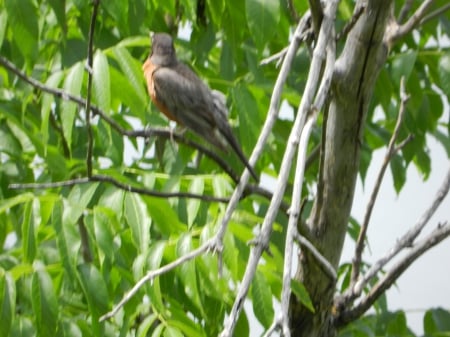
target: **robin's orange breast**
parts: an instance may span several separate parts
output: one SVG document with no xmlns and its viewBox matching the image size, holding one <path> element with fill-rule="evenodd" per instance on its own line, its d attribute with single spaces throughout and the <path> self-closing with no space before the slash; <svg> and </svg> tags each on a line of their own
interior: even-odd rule
<svg viewBox="0 0 450 337">
<path fill-rule="evenodd" d="M 158 100 L 157 93 L 155 89 L 155 85 L 153 77 L 154 72 L 158 69 L 151 61 L 149 57 L 143 65 L 143 69 L 145 80 L 146 78 L 148 92 L 150 97 L 152 101 L 163 114 L 169 119 L 179 123 L 177 119 L 170 111 L 165 104 Z"/>
</svg>

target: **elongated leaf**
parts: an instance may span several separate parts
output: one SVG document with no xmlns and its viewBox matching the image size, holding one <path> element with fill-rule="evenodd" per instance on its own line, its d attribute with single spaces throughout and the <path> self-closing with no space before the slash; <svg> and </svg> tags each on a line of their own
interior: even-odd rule
<svg viewBox="0 0 450 337">
<path fill-rule="evenodd" d="M 69 101 L 63 101 L 62 106 L 61 117 L 63 133 L 70 151 L 71 150 L 72 140 L 72 135 L 76 113 L 78 108 L 77 104 Z M 71 94 L 76 96 L 80 96 L 81 91 L 84 72 L 84 67 L 82 61 L 74 65 L 70 70 L 64 82 L 64 90 Z"/>
<path fill-rule="evenodd" d="M 0 214 L 1 214 L 13 207 L 19 204 L 24 203 L 31 201 L 34 197 L 32 193 L 24 193 L 19 195 L 18 195 L 9 199 L 1 200 L 0 201 Z"/>
<path fill-rule="evenodd" d="M 180 266 L 180 271 L 179 275 L 182 280 L 185 292 L 188 297 L 189 297 L 202 313 L 204 315 L 204 309 L 201 302 L 199 290 L 197 284 L 197 273 L 195 263 L 196 262 L 192 260 L 184 263 Z M 193 248 L 192 238 L 190 234 L 186 233 L 187 234 L 182 235 L 177 244 L 177 257 L 181 257 L 191 252 Z"/>
<path fill-rule="evenodd" d="M 46 153 L 48 140 L 49 136 L 49 126 L 50 116 L 52 105 L 55 101 L 55 97 L 53 95 L 44 93 L 42 98 L 41 119 L 41 126 L 42 142 L 44 145 L 44 153 Z M 50 75 L 46 82 L 46 85 L 53 88 L 57 88 L 61 81 L 63 76 L 63 72 L 59 71 L 54 73 Z"/>
<path fill-rule="evenodd" d="M 15 311 L 16 295 L 16 290 L 14 281 L 11 275 L 0 268 L 0 325 L 2 333 L 7 337 L 11 328 L 14 315 Z"/>
<path fill-rule="evenodd" d="M 32 279 L 31 294 L 33 311 L 35 316 L 37 328 L 40 336 L 46 336 L 50 337 L 56 335 L 58 316 L 58 305 L 51 277 L 48 274 L 44 269 L 34 272 Z"/>
<path fill-rule="evenodd" d="M 280 1 L 276 0 L 245 0 L 246 8 L 246 16 L 249 29 L 254 39 L 256 46 L 263 47 L 274 34 L 277 26 L 280 20 Z"/>
<path fill-rule="evenodd" d="M 163 254 L 166 247 L 166 241 L 158 241 L 149 248 L 148 255 L 148 269 L 153 270 L 158 269 L 161 265 Z M 160 313 L 165 313 L 165 307 L 162 299 L 162 295 L 160 285 L 160 280 L 161 279 L 157 278 L 152 280 L 152 284 L 148 289 L 148 294 L 150 298 L 152 304 L 155 309 Z"/>
<path fill-rule="evenodd" d="M 253 309 L 256 317 L 261 324 L 265 327 L 269 327 L 273 320 L 274 315 L 271 290 L 264 276 L 261 272 L 257 271 L 253 280 L 251 289 Z"/>
<path fill-rule="evenodd" d="M 192 199 L 188 199 L 187 203 L 188 219 L 188 227 L 190 228 L 193 224 L 199 211 L 201 202 L 199 199 L 195 199 L 191 198 Z M 204 190 L 204 179 L 203 179 L 199 177 L 193 179 L 192 184 L 191 182 L 190 187 L 189 191 L 195 194 L 202 195 Z"/>
<path fill-rule="evenodd" d="M 89 183 L 91 184 L 76 185 L 73 187 L 68 197 L 68 204 L 64 210 L 63 222 L 70 224 L 75 224 L 79 218 L 85 210 L 92 198 L 98 186 L 98 183 Z"/>
<path fill-rule="evenodd" d="M 291 283 L 291 288 L 293 292 L 300 302 L 307 307 L 310 311 L 314 313 L 315 311 L 313 304 L 309 295 L 306 289 L 303 284 L 292 278 Z"/>
<path fill-rule="evenodd" d="M 439 61 L 439 75 L 441 84 L 441 88 L 442 88 L 444 93 L 449 97 L 450 95 L 450 52 L 448 52 L 442 56 Z"/>
<path fill-rule="evenodd" d="M 98 322 L 98 318 L 108 310 L 108 294 L 106 284 L 101 274 L 93 264 L 82 264 L 78 266 L 78 277 L 84 294 L 88 303 L 89 311 L 92 316 L 92 326 L 95 336 L 101 336 L 105 324 Z"/>
<path fill-rule="evenodd" d="M 14 42 L 24 57 L 28 61 L 32 61 L 37 57 L 38 43 L 38 34 L 39 30 L 37 18 L 38 18 L 37 11 L 33 1 L 29 0 L 18 1 L 12 0 L 5 0 L 5 5 L 9 18 L 9 24 L 11 25 L 11 29 L 14 34 Z"/>
<path fill-rule="evenodd" d="M 139 251 L 145 253 L 148 249 L 150 242 L 150 226 L 151 224 L 150 217 L 147 211 L 146 204 L 142 201 L 141 197 L 136 194 L 132 193 L 127 193 L 125 196 L 125 217 L 132 231 L 134 241 Z"/>
<path fill-rule="evenodd" d="M 122 71 L 135 91 L 139 98 L 140 104 L 145 105 L 147 100 L 145 90 L 143 84 L 143 75 L 141 67 L 133 58 L 128 51 L 124 48 L 117 47 L 113 49 L 113 53 Z"/>
<path fill-rule="evenodd" d="M 26 204 L 23 214 L 22 231 L 22 246 L 24 257 L 25 262 L 31 263 L 34 259 L 36 254 L 36 243 L 34 217 L 32 217 L 32 200 Z"/>
<path fill-rule="evenodd" d="M 102 207 L 98 206 L 94 208 L 94 231 L 97 245 L 99 249 L 103 251 L 104 255 L 109 259 L 113 260 L 114 256 L 114 243 L 113 241 L 114 237 L 111 226 L 112 219 L 111 218 L 112 215 L 105 209 Z"/>
<path fill-rule="evenodd" d="M 6 11 L 1 11 L 0 14 L 0 47 L 2 46 L 5 34 L 7 23 L 8 19 L 7 21 L 8 16 Z"/>
<path fill-rule="evenodd" d="M 111 103 L 111 83 L 110 78 L 109 67 L 107 58 L 101 51 L 97 51 L 94 57 L 93 68 L 93 92 L 95 101 L 101 109 L 107 113 L 110 111 Z"/>
<path fill-rule="evenodd" d="M 151 198 L 145 198 L 148 210 L 154 223 L 163 234 L 168 236 L 174 233 L 180 233 L 186 230 L 186 226 L 181 223 L 180 222 L 176 213 L 172 208 L 166 199 L 158 198 Z"/>
<path fill-rule="evenodd" d="M 450 333 L 450 312 L 441 308 L 432 309 L 427 311 L 424 317 L 423 321 L 424 331 L 426 335 L 435 336 L 441 336 L 438 334 L 439 332 L 443 333 L 445 332 Z M 444 336 L 444 334 L 441 335 Z"/>
<path fill-rule="evenodd" d="M 64 267 L 65 273 L 67 273 L 69 282 L 75 282 L 76 278 L 76 264 L 80 242 L 79 235 L 75 231 L 76 227 L 72 224 L 63 223 L 63 208 L 62 201 L 57 201 L 54 205 L 51 222 L 56 232 L 57 244 L 60 256 Z"/>
</svg>

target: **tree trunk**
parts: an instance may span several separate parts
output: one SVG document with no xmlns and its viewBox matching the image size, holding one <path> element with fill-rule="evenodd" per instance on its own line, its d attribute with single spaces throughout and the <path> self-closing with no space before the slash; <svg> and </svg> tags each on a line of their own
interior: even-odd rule
<svg viewBox="0 0 450 337">
<path fill-rule="evenodd" d="M 359 166 L 362 135 L 368 108 L 373 92 L 376 78 L 387 57 L 387 48 L 383 39 L 391 12 L 392 0 L 373 0 L 367 2 L 367 7 L 349 34 L 343 50 L 336 62 L 329 104 L 326 112 L 321 153 L 320 170 L 317 197 L 305 228 L 301 229 L 337 270 L 350 214 Z M 314 314 L 297 302 L 295 296 L 291 295 L 291 307 L 290 318 L 292 336 L 332 336 L 337 333 L 333 323 L 333 317 L 336 311 L 332 306 L 335 289 L 335 283 L 322 271 L 320 266 L 312 256 L 303 250 L 299 257 L 299 265 L 296 276 L 299 281 L 303 282 L 310 295 L 315 307 Z M 359 1 L 357 6 L 364 2 Z"/>
</svg>

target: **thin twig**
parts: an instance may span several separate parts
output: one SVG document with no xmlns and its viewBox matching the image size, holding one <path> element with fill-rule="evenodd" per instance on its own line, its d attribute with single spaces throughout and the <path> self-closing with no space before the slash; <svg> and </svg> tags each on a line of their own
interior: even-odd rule
<svg viewBox="0 0 450 337">
<path fill-rule="evenodd" d="M 354 284 L 357 280 L 359 276 L 363 250 L 365 246 L 365 241 L 369 223 L 382 181 L 387 168 L 395 152 L 395 144 L 399 135 L 401 126 L 405 115 L 407 101 L 409 100 L 409 95 L 406 94 L 405 89 L 404 77 L 402 77 L 400 83 L 400 104 L 399 111 L 395 127 L 385 154 L 383 162 L 376 179 L 375 184 L 368 203 L 356 244 L 352 265 L 351 284 Z"/>
<path fill-rule="evenodd" d="M 238 290 L 233 306 L 220 336 L 224 337 L 233 335 L 233 332 L 242 308 L 261 256 L 268 246 L 272 225 L 278 211 L 280 203 L 286 187 L 289 174 L 295 152 L 306 117 L 306 113 L 310 109 L 316 92 L 323 63 L 325 56 L 325 50 L 331 36 L 334 40 L 334 35 L 332 34 L 333 22 L 338 0 L 328 2 L 326 9 L 327 13 L 325 22 L 321 25 L 321 30 L 313 56 L 308 77 L 303 96 L 295 121 L 288 140 L 287 147 L 282 162 L 276 186 L 277 186 L 262 225 L 261 230 L 255 241 L 257 243 L 252 247 L 245 272 L 240 284 Z M 284 68 L 286 62 L 290 59 L 291 55 L 297 49 L 298 45 L 294 45 L 298 39 L 294 38 L 290 46 L 281 70 L 280 75 Z M 301 34 L 301 28 L 302 18 L 294 35 Z"/>
<path fill-rule="evenodd" d="M 435 198 L 430 206 L 422 215 L 414 226 L 399 239 L 397 241 L 394 247 L 393 247 L 381 258 L 357 281 L 353 287 L 349 288 L 341 297 L 339 301 L 344 306 L 348 303 L 359 297 L 366 286 L 378 273 L 390 261 L 401 251 L 407 247 L 411 247 L 414 241 L 421 232 L 430 219 L 442 202 L 448 193 L 450 188 L 450 167 L 444 180 L 436 194 Z"/>
<path fill-rule="evenodd" d="M 317 262 L 321 265 L 322 269 L 334 283 L 337 279 L 337 273 L 335 269 L 332 265 L 317 249 L 311 242 L 297 232 L 295 236 L 296 241 L 300 244 L 301 247 L 306 249 L 313 255 Z"/>
<path fill-rule="evenodd" d="M 388 31 L 391 35 L 387 37 L 389 44 L 392 44 L 411 32 L 415 28 L 419 25 L 421 21 L 426 15 L 429 8 L 433 4 L 433 0 L 425 0 L 413 14 L 405 23 L 401 25 L 396 27 L 396 29 Z"/>
<path fill-rule="evenodd" d="M 399 24 L 403 23 L 411 9 L 414 2 L 414 0 L 405 0 L 405 2 L 400 11 L 398 16 L 397 21 Z"/>
<path fill-rule="evenodd" d="M 366 8 L 366 4 L 361 4 L 356 8 L 354 13 L 350 20 L 344 27 L 337 35 L 336 37 L 336 41 L 338 41 L 347 36 L 357 22 L 358 20 L 364 12 Z"/>
<path fill-rule="evenodd" d="M 92 176 L 92 164 L 93 144 L 94 140 L 93 135 L 91 124 L 91 102 L 92 92 L 93 70 L 93 44 L 95 28 L 96 21 L 100 0 L 93 0 L 93 7 L 88 37 L 87 64 L 87 70 L 88 74 L 87 87 L 86 101 L 85 108 L 85 118 L 87 133 L 87 139 L 88 143 L 87 145 L 86 162 L 87 176 L 90 177 Z"/>
<path fill-rule="evenodd" d="M 442 6 L 424 17 L 423 18 L 420 22 L 420 25 L 422 25 L 429 21 L 434 19 L 437 17 L 438 17 L 447 11 L 450 10 L 450 3 L 447 4 Z"/>
<path fill-rule="evenodd" d="M 425 238 L 414 245 L 411 249 L 404 257 L 379 279 L 377 283 L 373 286 L 367 295 L 354 307 L 340 313 L 336 320 L 337 325 L 340 326 L 347 324 L 363 315 L 386 290 L 391 287 L 409 266 L 427 251 L 445 239 L 450 236 L 450 227 L 447 221 L 444 224 L 440 225 Z"/>
<path fill-rule="evenodd" d="M 124 191 L 150 196 L 162 198 L 189 198 L 196 199 L 208 202 L 217 202 L 224 203 L 228 202 L 228 198 L 221 198 L 212 196 L 202 195 L 186 192 L 161 192 L 131 185 L 119 181 L 109 176 L 94 174 L 90 177 L 86 177 L 56 182 L 44 183 L 34 183 L 14 184 L 10 184 L 8 188 L 15 189 L 47 189 L 72 186 L 92 182 L 96 182 L 109 183 Z"/>
</svg>

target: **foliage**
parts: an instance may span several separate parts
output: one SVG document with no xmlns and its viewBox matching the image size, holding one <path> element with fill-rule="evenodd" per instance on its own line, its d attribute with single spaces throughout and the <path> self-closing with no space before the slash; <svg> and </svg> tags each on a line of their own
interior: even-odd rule
<svg viewBox="0 0 450 337">
<path fill-rule="evenodd" d="M 250 195 L 241 201 L 225 236 L 221 276 L 216 255 L 205 254 L 149 282 L 109 322 L 98 321 L 148 270 L 156 269 L 193 250 L 213 235 L 223 215 L 225 204 L 190 198 L 170 198 L 128 192 L 110 183 L 94 182 L 42 189 L 12 189 L 10 184 L 58 182 L 87 177 L 86 156 L 88 145 L 85 110 L 77 104 L 40 91 L 21 80 L 15 74 L 0 67 L 0 279 L 0 325 L 5 336 L 210 336 L 218 334 L 229 311 L 249 255 L 249 244 L 264 216 L 269 200 L 259 195 Z M 228 0 L 135 1 L 101 0 L 94 37 L 94 47 L 92 100 L 108 118 L 126 130 L 169 126 L 167 122 L 149 101 L 140 68 L 149 51 L 148 31 L 184 32 L 176 44 L 179 58 L 190 64 L 214 88 L 226 93 L 231 110 L 230 121 L 245 153 L 250 154 L 264 121 L 278 70 L 274 64 L 259 66 L 261 59 L 279 51 L 287 45 L 295 20 L 294 11 L 302 13 L 307 9 L 304 1 L 294 1 L 295 8 L 290 10 L 286 1 Z M 413 162 L 426 179 L 432 169 L 426 146 L 428 134 L 437 137 L 450 155 L 449 126 L 442 123 L 443 103 L 450 95 L 450 54 L 442 43 L 442 35 L 450 36 L 450 26 L 447 16 L 423 26 L 423 30 L 395 46 L 377 84 L 364 137 L 360 174 L 364 179 L 373 151 L 387 144 L 394 128 L 399 99 L 400 76 L 405 76 L 411 98 L 400 139 L 411 133 L 415 138 L 392 161 L 391 168 L 397 192 L 403 187 L 407 165 Z M 28 76 L 78 97 L 86 98 L 88 92 L 86 64 L 92 6 L 89 1 L 25 0 L 0 0 L 0 55 L 11 61 Z M 105 119 L 97 115 L 92 121 L 94 144 L 92 159 L 94 171 L 129 186 L 167 193 L 179 192 L 228 197 L 236 183 L 209 157 L 200 157 L 194 148 L 160 137 L 139 138 L 122 135 Z M 250 297 L 256 318 L 267 329 L 275 315 L 272 303 L 280 297 L 286 216 L 280 212 L 268 250 L 254 280 Z M 269 177 L 276 177 L 291 125 L 291 118 L 281 115 L 256 169 Z M 290 110 L 300 103 L 308 68 L 308 48 L 301 46 L 282 95 Z M 341 334 L 357 336 L 358 326 L 381 332 L 379 322 L 409 335 L 402 312 L 383 318 L 377 315 L 365 318 Z M 448 312 L 430 311 L 425 316 L 426 333 L 434 337 L 449 329 L 442 319 Z M 341 1 L 337 26 L 341 28 L 351 15 L 352 1 Z M 305 191 L 313 190 L 319 167 L 315 162 L 307 171 Z M 237 336 L 249 335 L 248 317 L 243 312 L 235 332 Z M 236 173 L 244 169 L 232 154 L 219 153 Z M 293 292 L 312 308 L 308 294 L 300 283 L 295 283 Z M 320 125 L 313 133 L 311 150 L 320 143 Z M 188 132 L 185 137 L 202 142 Z"/>
</svg>

